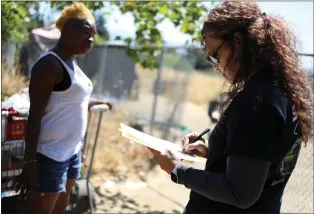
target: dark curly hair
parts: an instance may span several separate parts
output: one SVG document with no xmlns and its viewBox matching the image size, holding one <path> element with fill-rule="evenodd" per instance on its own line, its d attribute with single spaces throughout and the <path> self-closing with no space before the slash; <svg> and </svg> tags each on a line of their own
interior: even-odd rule
<svg viewBox="0 0 314 214">
<path fill-rule="evenodd" d="M 202 38 L 201 44 L 206 54 L 205 38 L 209 35 L 218 38 L 225 38 L 238 31 L 242 34 L 242 50 L 240 62 L 240 67 L 236 75 L 235 80 L 231 85 L 228 92 L 224 93 L 224 99 L 222 99 L 221 109 L 226 109 L 226 107 L 242 88 L 252 72 L 252 68 L 259 70 L 263 70 L 263 68 L 271 68 L 280 79 L 289 98 L 294 102 L 298 117 L 301 130 L 301 139 L 305 144 L 313 135 L 313 99 L 309 79 L 303 70 L 301 69 L 299 56 L 297 52 L 295 36 L 283 18 L 267 15 L 261 11 L 257 4 L 252 2 L 226 1 L 212 10 L 210 12 L 205 19 L 201 32 Z M 233 48 L 233 40 L 228 42 Z"/>
</svg>

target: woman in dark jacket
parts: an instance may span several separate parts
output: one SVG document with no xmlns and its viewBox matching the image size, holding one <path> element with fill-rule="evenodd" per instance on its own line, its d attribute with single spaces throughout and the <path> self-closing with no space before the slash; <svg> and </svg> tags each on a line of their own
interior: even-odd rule
<svg viewBox="0 0 314 214">
<path fill-rule="evenodd" d="M 230 83 L 231 87 L 221 105 L 222 115 L 210 136 L 208 141 L 204 139 L 189 145 L 185 148 L 186 152 L 207 158 L 205 170 L 200 170 L 182 165 L 180 161 L 171 159 L 168 155 L 151 150 L 160 167 L 171 175 L 171 179 L 176 183 L 184 185 L 191 190 L 190 199 L 185 209 L 185 213 L 280 213 L 281 201 L 285 187 L 295 167 L 301 146 L 311 138 L 313 133 L 313 105 L 310 85 L 306 75 L 300 67 L 294 36 L 282 18 L 273 17 L 262 12 L 256 3 L 235 1 L 223 3 L 211 11 L 206 18 L 201 31 L 204 51 L 209 61 L 226 79 Z M 184 146 L 195 138 L 196 134 L 190 134 L 183 139 Z"/>
</svg>

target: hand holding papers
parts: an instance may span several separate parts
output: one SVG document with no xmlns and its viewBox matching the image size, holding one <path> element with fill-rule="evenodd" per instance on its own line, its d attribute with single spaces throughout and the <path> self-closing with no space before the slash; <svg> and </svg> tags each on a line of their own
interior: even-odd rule
<svg viewBox="0 0 314 214">
<path fill-rule="evenodd" d="M 122 136 L 132 141 L 143 145 L 160 152 L 164 152 L 168 149 L 176 158 L 195 162 L 205 163 L 205 159 L 197 157 L 198 156 L 187 154 L 185 154 L 182 150 L 181 146 L 168 141 L 163 140 L 146 134 L 130 127 L 122 123 L 120 125 L 120 131 L 122 132 Z"/>
</svg>

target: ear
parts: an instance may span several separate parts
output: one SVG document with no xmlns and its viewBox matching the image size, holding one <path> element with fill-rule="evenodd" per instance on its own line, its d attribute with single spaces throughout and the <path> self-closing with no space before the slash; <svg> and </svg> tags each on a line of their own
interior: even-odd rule
<svg viewBox="0 0 314 214">
<path fill-rule="evenodd" d="M 237 32 L 233 34 L 234 44 L 238 46 L 241 46 L 242 42 L 242 37 L 243 37 L 241 33 L 239 32 Z"/>
<path fill-rule="evenodd" d="M 242 41 L 243 35 L 239 32 L 237 32 L 233 34 L 233 41 L 234 47 L 233 51 L 234 51 L 233 53 L 236 60 L 237 61 L 239 60 L 242 52 Z"/>
</svg>

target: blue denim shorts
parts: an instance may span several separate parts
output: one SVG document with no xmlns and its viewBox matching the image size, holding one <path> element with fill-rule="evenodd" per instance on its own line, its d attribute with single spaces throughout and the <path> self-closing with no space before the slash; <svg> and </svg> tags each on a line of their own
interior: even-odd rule
<svg viewBox="0 0 314 214">
<path fill-rule="evenodd" d="M 66 190 L 66 185 L 67 179 L 76 179 L 80 178 L 81 164 L 81 153 L 79 152 L 78 154 L 74 155 L 69 159 L 63 162 L 58 162 L 40 153 L 37 153 L 37 162 L 38 184 L 36 192 L 46 193 L 50 193 L 65 192 Z"/>
</svg>

